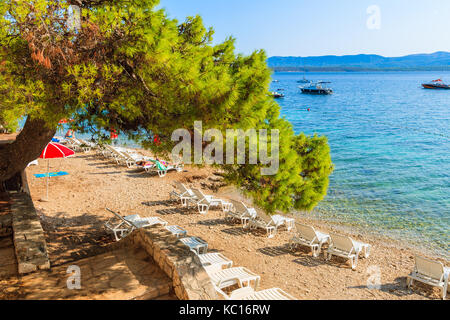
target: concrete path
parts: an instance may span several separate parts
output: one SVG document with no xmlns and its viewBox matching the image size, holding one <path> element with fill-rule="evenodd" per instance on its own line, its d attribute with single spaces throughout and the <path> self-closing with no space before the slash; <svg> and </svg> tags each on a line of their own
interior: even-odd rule
<svg viewBox="0 0 450 320">
<path fill-rule="evenodd" d="M 144 251 L 140 248 L 130 248 L 111 252 L 81 260 L 74 263 L 55 267 L 48 271 L 43 271 L 23 276 L 13 276 L 6 279 L 0 276 L 0 282 L 5 292 L 0 292 L 0 299 L 49 300 L 130 300 L 134 299 L 141 300 L 161 299 L 166 300 L 175 299 L 171 292 L 171 281 Z M 78 267 L 80 272 L 80 289 L 69 289 L 67 284 L 76 286 L 75 273 L 70 272 L 73 266 Z"/>
</svg>

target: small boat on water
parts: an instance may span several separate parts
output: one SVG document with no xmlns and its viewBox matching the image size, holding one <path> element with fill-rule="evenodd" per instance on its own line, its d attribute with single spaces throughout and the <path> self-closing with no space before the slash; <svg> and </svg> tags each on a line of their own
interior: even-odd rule
<svg viewBox="0 0 450 320">
<path fill-rule="evenodd" d="M 444 83 L 441 79 L 436 79 L 438 80 L 434 80 L 429 83 L 426 83 L 422 84 L 423 88 L 428 89 L 450 89 L 450 85 Z"/>
<path fill-rule="evenodd" d="M 302 80 L 298 80 L 297 83 L 306 83 L 304 84 L 309 83 L 313 82 L 309 80 L 304 77 L 303 78 Z"/>
<path fill-rule="evenodd" d="M 310 94 L 325 95 L 329 95 L 333 94 L 333 90 L 332 89 L 327 87 L 326 84 L 328 84 L 332 82 L 328 82 L 320 81 L 316 83 L 311 83 L 308 85 L 302 87 L 302 86 L 299 87 L 304 94 Z"/>
<path fill-rule="evenodd" d="M 275 98 L 284 98 L 285 96 L 285 95 L 279 92 L 271 92 L 271 95 Z"/>
</svg>

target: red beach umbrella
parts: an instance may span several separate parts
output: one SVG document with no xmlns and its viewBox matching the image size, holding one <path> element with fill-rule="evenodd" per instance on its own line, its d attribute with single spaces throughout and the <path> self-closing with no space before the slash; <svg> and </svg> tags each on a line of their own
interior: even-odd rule
<svg viewBox="0 0 450 320">
<path fill-rule="evenodd" d="M 47 145 L 43 151 L 40 156 L 40 158 L 45 159 L 65 158 L 68 157 L 72 156 L 76 153 L 74 151 L 60 144 L 51 142 Z"/>
<path fill-rule="evenodd" d="M 51 142 L 44 148 L 40 156 L 41 159 L 47 159 L 47 160 L 51 159 L 66 158 L 74 155 L 75 153 L 74 151 L 60 144 Z M 47 171 L 46 180 L 47 178 L 46 189 L 46 199 L 42 199 L 42 201 L 48 201 L 48 193 L 49 175 L 50 177 L 49 170 L 49 165 L 50 161 L 48 161 Z"/>
</svg>

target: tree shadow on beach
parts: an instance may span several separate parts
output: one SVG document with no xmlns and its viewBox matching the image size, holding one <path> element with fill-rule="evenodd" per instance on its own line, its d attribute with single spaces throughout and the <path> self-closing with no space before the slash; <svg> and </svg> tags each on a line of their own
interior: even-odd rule
<svg viewBox="0 0 450 320">
<path fill-rule="evenodd" d="M 55 266 L 75 261 L 103 253 L 108 251 L 108 246 L 114 242 L 113 236 L 108 233 L 104 227 L 106 220 L 100 219 L 94 215 L 86 214 L 76 217 L 66 217 L 66 212 L 60 212 L 55 215 L 51 216 L 46 215 L 43 211 L 38 211 L 44 231 L 47 244 L 49 257 L 52 266 Z"/>
<path fill-rule="evenodd" d="M 77 158 L 88 160 L 99 160 L 98 156 L 96 154 L 82 153 L 77 153 L 76 159 Z"/>
<path fill-rule="evenodd" d="M 277 257 L 285 255 L 291 254 L 291 253 L 290 249 L 286 246 L 277 246 L 273 247 L 267 247 L 258 249 L 259 252 L 265 255 L 272 257 Z"/>
<path fill-rule="evenodd" d="M 176 200 L 165 200 L 161 201 L 150 201 L 142 202 L 141 204 L 146 206 L 153 207 L 159 206 L 172 207 L 176 202 Z"/>
<path fill-rule="evenodd" d="M 183 215 L 187 212 L 181 209 L 176 208 L 172 208 L 170 209 L 164 209 L 156 210 L 155 212 L 160 215 L 166 216 L 173 215 Z"/>
<path fill-rule="evenodd" d="M 248 234 L 248 229 L 245 229 L 237 227 L 235 228 L 230 228 L 222 230 L 221 231 L 221 232 L 234 236 L 242 236 Z"/>
<path fill-rule="evenodd" d="M 155 212 L 161 215 L 177 215 L 175 214 L 182 215 L 195 215 L 199 213 L 197 211 L 192 209 L 193 208 L 179 207 L 181 208 L 177 208 L 161 209 L 155 211 Z"/>
<path fill-rule="evenodd" d="M 296 258 L 293 262 L 303 266 L 308 267 L 314 268 L 322 265 L 326 265 L 328 264 L 326 260 L 322 257 L 318 257 L 316 258 L 310 255 L 303 255 L 300 257 Z"/>
<path fill-rule="evenodd" d="M 319 259 L 323 261 L 323 264 L 325 264 L 336 267 L 336 268 L 347 269 L 351 269 L 351 264 L 348 259 L 338 256 L 334 256 L 334 254 L 330 260 L 326 260 L 325 255 L 324 257 L 322 253 L 321 257 L 315 259 Z"/>
<path fill-rule="evenodd" d="M 108 172 L 101 172 L 89 173 L 92 175 L 117 175 L 123 173 L 120 171 L 110 171 Z"/>
<path fill-rule="evenodd" d="M 397 277 L 393 283 L 389 283 L 381 284 L 380 291 L 399 297 L 403 297 L 410 296 L 414 294 L 420 295 L 426 298 L 431 299 L 440 299 L 440 291 L 435 288 L 426 285 L 419 282 L 414 282 L 413 286 L 409 290 L 407 287 L 407 277 Z M 347 288 L 352 289 L 360 289 L 365 290 L 369 287 L 365 286 L 353 286 Z"/>
<path fill-rule="evenodd" d="M 127 172 L 127 177 L 132 178 L 143 178 L 147 179 L 149 178 L 153 178 L 153 176 L 148 174 L 144 171 L 142 172 L 131 171 Z"/>
<path fill-rule="evenodd" d="M 212 220 L 208 220 L 200 221 L 197 223 L 200 225 L 209 226 L 213 226 L 224 225 L 225 223 L 226 222 L 222 219 L 210 219 Z"/>
<path fill-rule="evenodd" d="M 120 167 L 115 161 L 111 160 L 100 160 L 97 158 L 91 158 L 93 159 L 88 159 L 92 161 L 88 163 L 87 162 L 88 166 L 95 167 L 100 169 L 107 168 L 120 168 Z"/>
</svg>

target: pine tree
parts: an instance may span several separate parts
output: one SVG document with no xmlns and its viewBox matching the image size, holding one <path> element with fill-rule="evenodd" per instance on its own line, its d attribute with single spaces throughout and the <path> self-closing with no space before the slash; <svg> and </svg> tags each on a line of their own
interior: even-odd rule
<svg viewBox="0 0 450 320">
<path fill-rule="evenodd" d="M 329 148 L 325 138 L 296 136 L 290 123 L 280 117 L 279 107 L 268 94 L 271 72 L 266 63 L 267 57 L 264 51 L 257 51 L 248 56 L 236 55 L 233 37 L 217 45 L 212 44 L 214 31 L 204 27 L 201 17 L 189 17 L 182 23 L 167 17 L 164 11 L 155 9 L 158 4 L 157 0 L 41 0 L 29 1 L 5 0 L 0 3 L 0 121 L 10 128 L 16 127 L 18 119 L 27 116 L 25 126 L 15 142 L 0 150 L 0 180 L 7 179 L 36 158 L 54 135 L 58 121 L 64 118 L 74 118 L 74 129 L 92 133 L 99 139 L 105 138 L 105 132 L 115 129 L 147 148 L 160 153 L 168 153 L 174 145 L 170 138 L 174 130 L 184 128 L 193 133 L 193 121 L 202 121 L 204 129 L 216 128 L 224 132 L 228 129 L 280 129 L 280 170 L 274 176 L 261 176 L 261 165 L 223 166 L 228 181 L 237 185 L 254 198 L 257 204 L 271 212 L 295 208 L 310 210 L 325 196 L 332 167 Z M 70 25 L 71 4 L 81 7 L 80 26 Z M 155 145 L 152 140 L 156 134 L 162 143 Z"/>
</svg>

